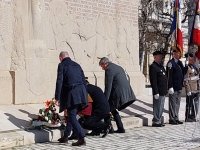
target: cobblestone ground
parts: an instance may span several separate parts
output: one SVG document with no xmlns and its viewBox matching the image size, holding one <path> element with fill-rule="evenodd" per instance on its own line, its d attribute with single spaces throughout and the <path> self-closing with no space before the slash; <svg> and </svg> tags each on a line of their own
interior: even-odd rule
<svg viewBox="0 0 200 150">
<path fill-rule="evenodd" d="M 168 125 L 168 124 L 164 127 L 160 128 L 152 127 L 145 127 L 135 128 L 130 130 L 126 130 L 126 133 L 122 134 L 109 134 L 106 138 L 94 137 L 87 137 L 86 139 L 87 145 L 79 147 L 71 147 L 71 143 L 75 141 L 71 141 L 67 144 L 60 144 L 56 141 L 44 143 L 34 144 L 26 146 L 11 148 L 6 150 L 46 150 L 44 149 L 53 150 L 79 149 L 90 150 L 178 150 L 195 149 L 200 146 L 200 123 L 186 123 L 182 125 Z"/>
</svg>

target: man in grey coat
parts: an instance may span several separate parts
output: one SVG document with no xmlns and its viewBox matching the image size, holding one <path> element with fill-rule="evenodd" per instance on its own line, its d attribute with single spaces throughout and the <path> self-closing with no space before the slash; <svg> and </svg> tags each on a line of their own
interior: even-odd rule
<svg viewBox="0 0 200 150">
<path fill-rule="evenodd" d="M 110 106 L 110 110 L 113 116 L 115 121 L 116 121 L 117 127 L 118 129 L 114 132 L 119 133 L 125 133 L 125 128 L 124 130 L 123 124 L 120 117 L 118 112 L 116 109 L 120 110 L 124 109 L 131 104 L 136 100 L 136 98 L 130 85 L 129 81 L 128 81 L 124 70 L 122 67 L 115 64 L 109 61 L 109 59 L 105 57 L 104 57 L 100 60 L 99 64 L 105 72 L 105 89 L 104 93 L 108 101 Z"/>
</svg>

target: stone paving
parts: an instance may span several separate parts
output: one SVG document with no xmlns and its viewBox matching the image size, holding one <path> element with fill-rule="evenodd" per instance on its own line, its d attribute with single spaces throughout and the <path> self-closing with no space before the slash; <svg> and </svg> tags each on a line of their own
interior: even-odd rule
<svg viewBox="0 0 200 150">
<path fill-rule="evenodd" d="M 44 149 L 52 150 L 59 149 L 57 150 L 73 149 L 96 150 L 118 150 L 116 149 L 125 150 L 182 150 L 193 149 L 197 150 L 198 147 L 200 147 L 200 123 L 199 122 L 195 123 L 185 123 L 182 125 L 172 125 L 166 124 L 166 126 L 161 128 L 152 127 L 148 126 L 144 127 L 130 129 L 125 131 L 127 132 L 123 134 L 109 134 L 106 138 L 94 137 L 87 137 L 86 139 L 87 145 L 79 147 L 72 147 L 70 143 L 74 142 L 70 140 L 68 144 L 60 144 L 56 141 L 51 142 L 34 144 L 26 146 L 18 147 L 11 148 L 6 150 L 46 150 Z"/>
</svg>

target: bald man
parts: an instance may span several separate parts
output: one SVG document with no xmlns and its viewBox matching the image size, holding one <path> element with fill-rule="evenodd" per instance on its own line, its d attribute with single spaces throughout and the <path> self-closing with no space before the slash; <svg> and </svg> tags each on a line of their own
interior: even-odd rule
<svg viewBox="0 0 200 150">
<path fill-rule="evenodd" d="M 78 134 L 78 140 L 76 143 L 72 143 L 72 146 L 77 146 L 86 145 L 85 138 L 85 134 L 82 129 L 76 118 L 77 112 L 84 108 L 84 106 L 86 107 L 88 102 L 87 99 L 87 94 L 85 77 L 82 69 L 80 65 L 75 62 L 71 60 L 67 52 L 63 51 L 64 52 L 61 52 L 59 56 L 60 62 L 58 66 L 57 75 L 56 87 L 55 96 L 57 103 L 60 103 L 60 112 L 67 110 L 68 116 L 68 122 L 66 128 L 64 132 L 64 136 L 57 140 L 61 143 L 67 143 L 68 141 L 68 137 L 70 134 L 73 128 L 76 133 L 77 136 Z"/>
</svg>

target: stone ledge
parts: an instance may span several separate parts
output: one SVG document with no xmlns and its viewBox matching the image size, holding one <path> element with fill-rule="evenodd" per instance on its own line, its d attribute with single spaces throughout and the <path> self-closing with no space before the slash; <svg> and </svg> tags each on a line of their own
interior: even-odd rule
<svg viewBox="0 0 200 150">
<path fill-rule="evenodd" d="M 58 129 L 49 130 L 43 129 L 45 130 L 41 130 L 33 129 L 35 130 L 30 130 L 26 131 L 22 130 L 16 131 L 6 131 L 6 133 L 1 133 L 0 144 L 0 149 L 8 148 L 18 146 L 26 145 L 35 143 L 39 143 L 51 141 L 55 141 L 63 135 L 63 131 Z M 140 118 L 129 116 L 131 117 L 126 117 L 122 118 L 122 121 L 124 125 L 124 128 L 127 129 L 138 127 L 141 127 L 142 125 L 142 121 Z M 112 120 L 113 127 L 116 131 L 116 123 L 113 121 Z"/>
<path fill-rule="evenodd" d="M 16 132 L 12 131 L 10 132 L 4 133 L 0 133 L 1 134 L 0 141 L 0 149 L 2 149 L 12 147 L 24 145 L 24 136 Z"/>
</svg>

